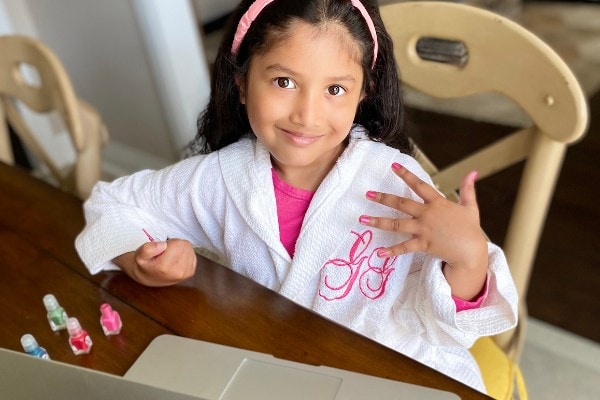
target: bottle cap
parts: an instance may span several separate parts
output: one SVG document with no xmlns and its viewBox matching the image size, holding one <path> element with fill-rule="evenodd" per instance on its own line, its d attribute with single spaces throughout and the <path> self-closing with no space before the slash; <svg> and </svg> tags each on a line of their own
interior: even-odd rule
<svg viewBox="0 0 600 400">
<path fill-rule="evenodd" d="M 100 306 L 100 310 L 103 316 L 104 315 L 110 315 L 113 310 L 109 303 L 104 303 Z"/>
<path fill-rule="evenodd" d="M 59 304 L 57 300 L 54 295 L 50 294 L 46 294 L 43 298 L 43 302 L 45 307 L 47 311 L 51 311 L 59 307 Z"/>
<path fill-rule="evenodd" d="M 71 317 L 69 318 L 68 318 L 66 323 L 67 329 L 68 332 L 71 336 L 80 334 L 82 330 L 77 318 Z"/>
<path fill-rule="evenodd" d="M 35 338 L 30 334 L 24 334 L 21 338 L 21 343 L 23 348 L 25 352 L 30 352 L 34 350 L 38 347 L 38 344 Z"/>
</svg>

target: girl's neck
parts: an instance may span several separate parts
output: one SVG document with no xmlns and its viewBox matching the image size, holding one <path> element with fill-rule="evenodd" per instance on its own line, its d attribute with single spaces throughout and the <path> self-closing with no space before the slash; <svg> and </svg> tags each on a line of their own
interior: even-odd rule
<svg viewBox="0 0 600 400">
<path fill-rule="evenodd" d="M 344 150 L 345 146 L 341 146 L 339 154 L 328 163 L 316 163 L 309 165 L 296 167 L 283 165 L 273 158 L 271 158 L 273 167 L 281 180 L 289 185 L 299 189 L 315 192 L 336 163 L 338 158 Z"/>
<path fill-rule="evenodd" d="M 273 166 L 280 179 L 289 185 L 299 189 L 315 192 L 319 186 L 331 169 L 332 168 L 327 168 L 309 166 L 305 167 L 293 167 L 281 166 L 276 160 L 272 160 Z"/>
</svg>

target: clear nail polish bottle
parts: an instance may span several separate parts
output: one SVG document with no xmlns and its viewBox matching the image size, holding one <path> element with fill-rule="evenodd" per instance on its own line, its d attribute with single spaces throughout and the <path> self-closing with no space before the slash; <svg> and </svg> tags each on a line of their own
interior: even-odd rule
<svg viewBox="0 0 600 400">
<path fill-rule="evenodd" d="M 68 318 L 66 323 L 69 336 L 69 343 L 71 348 L 75 355 L 85 354 L 89 353 L 93 344 L 91 338 L 86 331 L 81 328 L 79 321 L 75 318 Z"/>
<path fill-rule="evenodd" d="M 21 338 L 21 343 L 23 348 L 26 353 L 39 358 L 46 359 L 50 359 L 48 352 L 44 348 L 39 346 L 36 340 L 33 335 L 29 334 L 24 334 Z"/>
<path fill-rule="evenodd" d="M 43 302 L 45 307 L 47 311 L 47 318 L 51 328 L 54 331 L 62 330 L 66 328 L 66 322 L 68 317 L 63 307 L 61 307 L 54 295 L 50 294 L 46 294 L 43 298 Z"/>
<path fill-rule="evenodd" d="M 104 332 L 105 336 L 114 335 L 118 335 L 122 327 L 122 322 L 120 316 L 117 311 L 113 310 L 111 306 L 107 303 L 103 303 L 100 308 L 101 314 L 100 322 Z"/>
</svg>

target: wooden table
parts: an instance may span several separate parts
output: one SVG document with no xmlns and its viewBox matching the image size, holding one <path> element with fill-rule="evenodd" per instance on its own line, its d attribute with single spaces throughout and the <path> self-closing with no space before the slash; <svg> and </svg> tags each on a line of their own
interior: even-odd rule
<svg viewBox="0 0 600 400">
<path fill-rule="evenodd" d="M 80 200 L 30 176 L 27 172 L 0 163 L 0 305 L 0 347 L 21 351 L 20 338 L 24 333 L 32 333 L 41 345 L 47 349 L 52 359 L 120 375 L 124 374 L 154 337 L 166 333 L 272 354 L 276 357 L 309 364 L 329 366 L 451 391 L 466 399 L 488 398 L 478 392 L 436 371 L 322 317 L 230 270 L 201 257 L 194 277 L 182 284 L 165 288 L 150 288 L 138 284 L 120 272 L 105 272 L 93 276 L 88 273 L 74 249 L 73 241 L 84 225 Z M 66 331 L 55 333 L 50 330 L 42 300 L 45 293 L 53 293 L 69 315 L 76 316 L 95 342 L 90 355 L 76 356 L 70 350 Z M 120 336 L 105 337 L 99 324 L 100 304 L 109 302 L 121 315 L 124 326 Z"/>
</svg>

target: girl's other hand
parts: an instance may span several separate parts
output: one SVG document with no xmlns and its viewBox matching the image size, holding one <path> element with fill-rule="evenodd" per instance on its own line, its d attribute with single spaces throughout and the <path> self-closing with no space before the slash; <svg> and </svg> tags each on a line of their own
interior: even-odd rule
<svg viewBox="0 0 600 400">
<path fill-rule="evenodd" d="M 471 172 L 463 179 L 460 190 L 460 202 L 456 203 L 447 199 L 431 186 L 403 167 L 395 163 L 392 167 L 395 172 L 417 195 L 423 199 L 423 203 L 399 196 L 371 191 L 366 194 L 368 199 L 397 210 L 404 214 L 394 218 L 385 218 L 362 216 L 360 220 L 362 224 L 389 231 L 410 234 L 410 239 L 378 252 L 380 257 L 388 257 L 413 252 L 425 252 L 436 256 L 445 261 L 444 272 L 453 289 L 453 294 L 464 299 L 477 295 L 481 289 L 487 272 L 487 240 L 480 226 L 479 213 L 474 185 L 477 176 L 476 172 Z M 464 277 L 468 279 L 455 287 L 453 275 L 461 282 Z M 462 284 L 466 283 L 466 287 L 459 289 Z"/>
<path fill-rule="evenodd" d="M 166 286 L 176 284 L 193 276 L 194 275 L 197 261 L 195 252 L 190 242 L 186 240 L 176 239 L 171 239 L 167 241 L 160 241 L 148 242 L 139 247 L 135 252 L 130 252 L 118 257 L 113 260 L 122 270 L 139 283 L 149 286 Z"/>
</svg>

